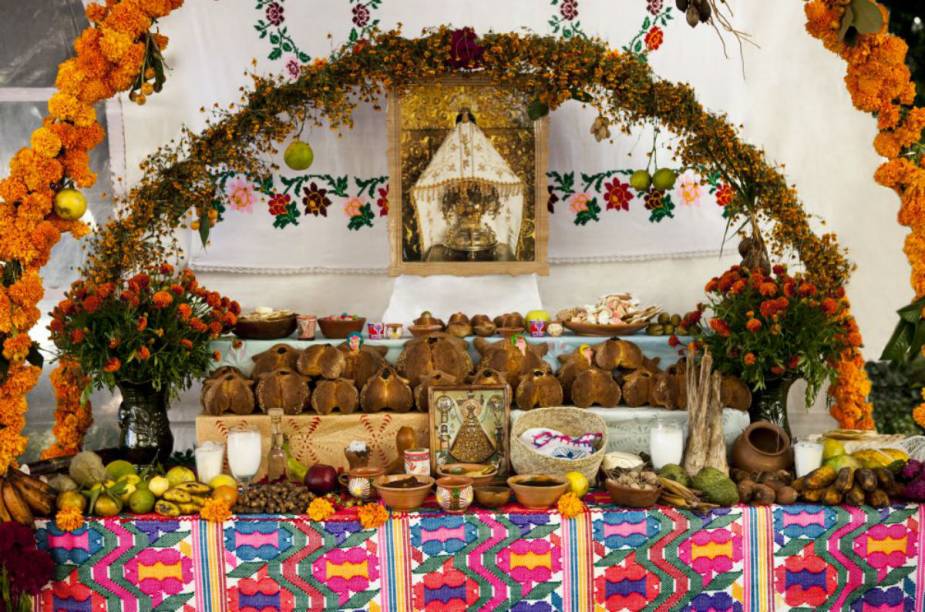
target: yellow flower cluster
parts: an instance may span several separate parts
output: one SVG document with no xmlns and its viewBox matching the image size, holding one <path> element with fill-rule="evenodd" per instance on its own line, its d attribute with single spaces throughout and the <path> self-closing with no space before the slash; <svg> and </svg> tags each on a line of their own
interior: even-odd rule
<svg viewBox="0 0 925 612">
<path fill-rule="evenodd" d="M 581 514 L 585 511 L 585 505 L 575 493 L 569 492 L 562 495 L 559 499 L 557 505 L 559 511 L 562 516 L 569 519 L 574 518 Z"/>
<path fill-rule="evenodd" d="M 104 132 L 96 120 L 95 104 L 132 85 L 142 67 L 146 36 L 155 19 L 166 15 L 181 4 L 183 0 L 107 0 L 106 4 L 89 4 L 86 11 L 92 24 L 75 41 L 76 56 L 60 64 L 55 84 L 57 90 L 48 101 L 49 114 L 31 136 L 29 146 L 18 151 L 10 160 L 10 174 L 0 182 L 0 263 L 3 267 L 3 282 L 0 286 L 0 332 L 3 359 L 9 363 L 9 372 L 0 385 L 0 474 L 24 451 L 26 440 L 21 434 L 25 422 L 26 394 L 37 381 L 36 369 L 24 364 L 32 346 L 28 333 L 40 316 L 37 304 L 44 293 L 39 272 L 62 233 L 69 232 L 79 238 L 90 230 L 83 222 L 60 219 L 53 211 L 55 192 L 66 187 L 91 188 L 97 176 L 90 170 L 88 151 L 103 140 Z M 68 402 L 66 414 L 57 416 L 56 432 L 66 448 L 76 450 L 89 421 L 89 413 L 81 414 Z M 73 397 L 73 388 L 55 389 L 59 396 Z"/>
<path fill-rule="evenodd" d="M 335 510 L 330 501 L 322 497 L 316 497 L 309 505 L 306 512 L 311 519 L 312 520 L 318 522 L 324 521 L 334 514 Z"/>
<path fill-rule="evenodd" d="M 74 531 L 82 526 L 84 522 L 84 517 L 80 509 L 75 507 L 68 507 L 57 512 L 55 516 L 55 524 L 58 529 L 64 532 Z"/>
<path fill-rule="evenodd" d="M 200 511 L 200 516 L 207 521 L 219 523 L 223 523 L 231 518 L 231 504 L 225 499 L 213 498 L 209 498 L 204 503 Z"/>
<path fill-rule="evenodd" d="M 364 529 L 375 529 L 383 525 L 388 519 L 389 514 L 385 507 L 377 503 L 368 503 L 358 508 L 358 517 L 361 524 Z"/>
</svg>

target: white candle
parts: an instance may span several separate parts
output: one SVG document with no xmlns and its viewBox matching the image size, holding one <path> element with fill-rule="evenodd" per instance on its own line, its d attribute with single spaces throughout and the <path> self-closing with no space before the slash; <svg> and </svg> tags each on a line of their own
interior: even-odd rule
<svg viewBox="0 0 925 612">
<path fill-rule="evenodd" d="M 822 460 L 823 448 L 822 444 L 806 441 L 800 441 L 793 445 L 795 464 L 796 477 L 802 477 L 808 474 L 821 465 Z"/>
<path fill-rule="evenodd" d="M 683 431 L 680 425 L 658 421 L 650 430 L 649 441 L 649 452 L 654 469 L 659 469 L 667 464 L 680 464 L 683 454 L 684 444 Z"/>
</svg>

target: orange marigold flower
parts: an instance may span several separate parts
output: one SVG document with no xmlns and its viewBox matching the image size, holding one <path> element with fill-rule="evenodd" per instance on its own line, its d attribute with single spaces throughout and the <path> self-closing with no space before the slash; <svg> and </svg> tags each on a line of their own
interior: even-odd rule
<svg viewBox="0 0 925 612">
<path fill-rule="evenodd" d="M 194 316 L 190 321 L 190 327 L 195 331 L 201 333 L 208 331 L 209 327 L 200 319 Z"/>
<path fill-rule="evenodd" d="M 55 516 L 55 525 L 60 531 L 67 532 L 73 531 L 83 526 L 84 518 L 80 509 L 75 507 L 68 507 L 57 512 Z"/>
<path fill-rule="evenodd" d="M 161 274 L 166 275 L 171 275 L 174 271 L 174 267 L 168 263 L 164 263 L 159 266 L 159 270 Z"/>
<path fill-rule="evenodd" d="M 762 325 L 761 321 L 757 319 L 753 318 L 748 320 L 746 324 L 746 329 L 751 332 L 754 333 L 761 329 Z"/>
<path fill-rule="evenodd" d="M 21 362 L 25 360 L 29 353 L 32 346 L 32 341 L 28 334 L 24 333 L 20 333 L 4 339 L 2 354 L 4 358 L 11 362 Z"/>
<path fill-rule="evenodd" d="M 358 517 L 364 529 L 376 529 L 385 523 L 388 519 L 388 511 L 381 505 L 377 503 L 369 503 L 362 506 L 358 509 Z"/>
<path fill-rule="evenodd" d="M 714 318 L 710 320 L 709 324 L 711 328 L 715 332 L 721 336 L 726 337 L 730 336 L 731 331 L 727 323 L 721 319 Z"/>
<path fill-rule="evenodd" d="M 167 307 L 173 303 L 173 296 L 169 292 L 161 290 L 155 293 L 152 298 L 152 302 L 155 308 L 162 309 Z"/>
<path fill-rule="evenodd" d="M 237 317 L 234 313 L 229 311 L 224 314 L 222 320 L 223 324 L 229 327 L 233 327 L 237 322 Z"/>
<path fill-rule="evenodd" d="M 136 356 L 139 360 L 144 361 L 150 358 L 151 353 L 147 346 L 142 345 L 136 352 Z"/>
<path fill-rule="evenodd" d="M 770 297 L 776 295 L 777 291 L 777 286 L 775 283 L 768 281 L 760 283 L 759 289 L 759 293 L 763 296 Z"/>
<path fill-rule="evenodd" d="M 170 289 L 174 294 L 179 295 L 183 295 L 184 291 L 183 287 L 179 284 L 173 283 L 175 284 L 171 284 Z"/>
<path fill-rule="evenodd" d="M 70 333 L 70 340 L 72 344 L 78 344 L 82 342 L 85 337 L 85 332 L 80 328 L 75 328 Z"/>
<path fill-rule="evenodd" d="M 750 366 L 755 365 L 757 359 L 753 352 L 748 352 L 743 356 L 743 361 L 746 366 Z"/>
<path fill-rule="evenodd" d="M 744 279 L 740 279 L 735 281 L 729 289 L 729 293 L 733 295 L 737 295 L 741 293 L 746 288 L 747 284 Z"/>
<path fill-rule="evenodd" d="M 114 349 L 118 347 L 120 344 L 120 340 L 117 338 L 113 338 L 109 340 L 108 346 L 110 349 Z"/>
<path fill-rule="evenodd" d="M 558 501 L 557 506 L 560 513 L 564 518 L 571 519 L 576 517 L 585 511 L 585 505 L 575 493 L 569 492 L 561 496 Z"/>
<path fill-rule="evenodd" d="M 188 303 L 183 303 L 178 306 L 178 312 L 182 321 L 188 321 L 192 314 L 192 308 Z"/>
<path fill-rule="evenodd" d="M 180 340 L 180 344 L 185 348 L 190 350 L 193 348 L 193 344 L 191 340 L 184 338 Z"/>
<path fill-rule="evenodd" d="M 334 514 L 335 510 L 332 504 L 326 499 L 322 497 L 316 497 L 309 505 L 306 511 L 306 513 L 311 520 L 318 522 L 324 521 Z"/>
<path fill-rule="evenodd" d="M 821 303 L 821 307 L 824 312 L 829 315 L 834 315 L 838 308 L 838 302 L 832 298 L 824 298 Z"/>
<path fill-rule="evenodd" d="M 219 361 L 222 359 L 222 355 L 220 351 L 216 350 L 217 351 L 213 351 L 213 355 L 212 356 L 214 361 Z"/>
<path fill-rule="evenodd" d="M 84 299 L 82 304 L 83 308 L 88 314 L 92 314 L 98 310 L 102 303 L 100 299 L 97 295 L 91 295 Z"/>
<path fill-rule="evenodd" d="M 120 370 L 122 365 L 120 359 L 116 357 L 111 357 L 107 362 L 103 368 L 103 371 L 109 373 L 114 373 Z"/>
<path fill-rule="evenodd" d="M 200 511 L 200 516 L 204 519 L 210 522 L 223 523 L 231 518 L 231 507 L 226 499 L 209 498 L 204 503 Z"/>
<path fill-rule="evenodd" d="M 798 291 L 800 295 L 806 297 L 815 295 L 817 291 L 816 287 L 811 283 L 805 282 L 800 284 Z"/>
<path fill-rule="evenodd" d="M 44 127 L 40 127 L 33 132 L 31 136 L 31 143 L 32 147 L 39 155 L 49 158 L 57 157 L 62 145 L 61 141 L 53 131 Z"/>
<path fill-rule="evenodd" d="M 785 372 L 785 368 L 779 365 L 775 365 L 770 368 L 771 373 L 777 376 L 781 375 Z"/>
<path fill-rule="evenodd" d="M 208 326 L 210 332 L 212 336 L 217 336 L 221 334 L 223 328 L 221 322 L 217 321 L 211 321 Z"/>
<path fill-rule="evenodd" d="M 139 319 L 136 327 L 137 331 L 142 332 L 147 328 L 148 322 L 147 315 L 142 315 Z"/>
</svg>

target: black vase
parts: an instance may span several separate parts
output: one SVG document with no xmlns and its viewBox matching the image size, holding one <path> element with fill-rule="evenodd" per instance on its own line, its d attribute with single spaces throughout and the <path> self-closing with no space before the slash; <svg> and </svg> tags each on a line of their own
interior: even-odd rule
<svg viewBox="0 0 925 612">
<path fill-rule="evenodd" d="M 752 402 L 749 409 L 750 421 L 754 422 L 763 420 L 771 422 L 779 426 L 792 438 L 788 416 L 788 393 L 796 378 L 791 376 L 776 378 L 765 379 L 765 388 L 761 390 L 753 390 Z"/>
<path fill-rule="evenodd" d="M 157 461 L 165 462 L 172 453 L 174 440 L 167 415 L 169 405 L 167 389 L 156 390 L 151 383 L 139 383 L 119 382 L 118 386 L 122 394 L 122 400 L 118 412 L 120 427 L 120 446 L 127 460 L 135 464 L 144 465 Z"/>
</svg>

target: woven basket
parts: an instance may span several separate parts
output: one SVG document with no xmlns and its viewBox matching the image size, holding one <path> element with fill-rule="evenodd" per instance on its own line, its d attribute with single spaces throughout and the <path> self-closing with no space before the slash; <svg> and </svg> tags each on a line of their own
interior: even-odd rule
<svg viewBox="0 0 925 612">
<path fill-rule="evenodd" d="M 568 407 L 549 407 L 528 411 L 514 422 L 511 433 L 511 464 L 518 474 L 545 474 L 563 476 L 570 471 L 578 471 L 587 477 L 590 482 L 595 482 L 597 473 L 605 455 L 608 439 L 608 431 L 605 421 L 599 416 L 583 409 Z M 558 431 L 571 436 L 578 436 L 588 433 L 602 433 L 602 441 L 599 450 L 587 457 L 579 459 L 566 459 L 550 457 L 540 454 L 519 438 L 525 430 L 541 427 Z"/>
</svg>

